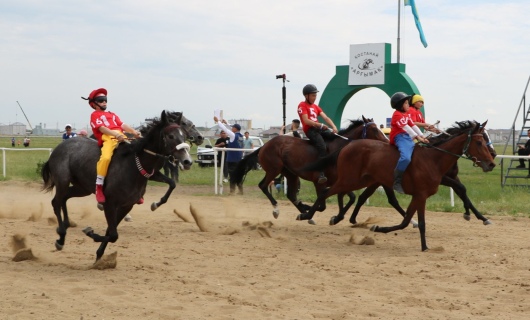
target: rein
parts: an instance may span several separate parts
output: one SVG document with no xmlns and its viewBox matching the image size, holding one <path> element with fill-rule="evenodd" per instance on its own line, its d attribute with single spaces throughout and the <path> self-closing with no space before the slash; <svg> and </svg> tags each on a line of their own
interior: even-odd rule
<svg viewBox="0 0 530 320">
<path fill-rule="evenodd" d="M 420 143 L 422 144 L 418 144 L 423 147 L 432 148 L 440 151 L 457 157 L 460 158 L 473 161 L 473 166 L 478 166 L 477 163 L 479 162 L 476 158 L 469 155 L 468 152 L 469 146 L 471 142 L 472 137 L 475 136 L 481 136 L 482 138 L 482 134 L 472 134 L 473 128 L 468 132 L 468 134 L 467 139 L 464 147 L 462 153 L 464 155 L 459 155 L 448 151 L 444 149 L 428 144 Z"/>
</svg>

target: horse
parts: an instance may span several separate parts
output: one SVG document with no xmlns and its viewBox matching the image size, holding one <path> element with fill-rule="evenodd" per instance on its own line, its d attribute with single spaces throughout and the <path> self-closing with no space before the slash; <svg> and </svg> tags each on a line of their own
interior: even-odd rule
<svg viewBox="0 0 530 320">
<path fill-rule="evenodd" d="M 96 253 L 96 261 L 101 258 L 109 242 L 114 243 L 118 238 L 117 227 L 121 221 L 144 194 L 148 179 L 159 171 L 166 158 L 171 157 L 177 158 L 186 171 L 191 167 L 192 161 L 186 139 L 182 131 L 179 118 L 171 121 L 164 110 L 159 119 L 154 119 L 140 129 L 143 137 L 128 144 L 120 144 L 113 155 L 104 187 L 106 199 L 104 206 L 105 217 L 107 222 L 107 229 L 104 236 L 96 234 L 90 226 L 82 231 L 96 242 L 102 242 Z M 100 156 L 100 150 L 96 141 L 89 139 L 68 139 L 56 147 L 43 167 L 41 173 L 43 180 L 43 190 L 50 192 L 55 187 L 55 195 L 51 201 L 58 223 L 56 231 L 60 238 L 55 243 L 56 250 L 63 250 L 67 230 L 70 226 L 66 202 L 73 197 L 83 197 L 95 192 L 96 164 Z"/>
<path fill-rule="evenodd" d="M 389 227 L 380 227 L 375 225 L 370 229 L 375 232 L 387 233 L 392 231 L 404 229 L 410 222 L 414 213 L 418 213 L 418 226 L 420 231 L 421 247 L 422 252 L 428 250 L 425 237 L 425 206 L 427 198 L 436 193 L 443 176 L 456 162 L 461 157 L 472 160 L 475 165 L 481 167 L 484 172 L 492 171 L 495 165 L 483 136 L 483 131 L 487 121 L 481 125 L 474 121 L 464 121 L 456 123 L 454 134 L 439 141 L 435 144 L 419 145 L 415 146 L 410 166 L 411 170 L 406 170 L 403 179 L 404 192 L 412 197 L 404 218 L 401 224 Z M 308 220 L 312 218 L 316 210 L 325 199 L 335 194 L 348 192 L 377 184 L 392 188 L 393 182 L 393 171 L 399 157 L 398 149 L 387 143 L 374 140 L 358 140 L 352 142 L 339 151 L 307 166 L 306 170 L 321 170 L 327 166 L 331 165 L 336 167 L 338 177 L 336 182 L 329 188 L 320 193 L 315 203 L 309 212 L 298 215 L 297 220 Z"/>
<path fill-rule="evenodd" d="M 466 221 L 470 221 L 470 210 L 474 213 L 475 217 L 483 222 L 484 225 L 488 225 L 492 224 L 490 220 L 482 215 L 474 206 L 468 196 L 466 188 L 461 182 L 458 176 L 459 169 L 458 166 L 458 162 L 456 162 L 443 177 L 440 184 L 452 188 L 457 195 L 462 200 L 465 210 L 463 217 Z M 376 191 L 379 185 L 373 185 L 366 188 L 358 198 L 357 203 L 350 218 L 350 223 L 355 224 L 357 223 L 356 219 L 360 209 L 371 195 Z M 393 189 L 389 188 L 385 190 L 390 203 L 395 202 L 394 208 L 396 208 L 403 217 L 405 213 L 401 208 L 394 193 Z M 486 129 L 485 128 L 482 134 L 491 155 L 494 160 L 497 155 Z M 451 135 L 455 133 L 457 129 L 455 128 L 450 128 L 441 135 L 429 137 L 430 144 L 435 144 L 439 141 L 444 138 L 443 134 L 447 135 Z M 345 210 L 342 215 L 334 216 L 330 219 L 330 225 L 334 225 L 340 222 L 344 218 Z M 413 222 L 413 226 L 417 228 L 417 223 Z"/>
<path fill-rule="evenodd" d="M 160 182 L 168 184 L 168 189 L 162 198 L 157 202 L 153 202 L 150 207 L 151 211 L 155 211 L 157 208 L 166 203 L 173 190 L 176 188 L 176 182 L 178 182 L 180 163 L 175 159 L 168 158 L 164 162 L 163 167 L 164 173 L 157 171 L 149 180 Z M 179 122 L 180 128 L 190 144 L 202 145 L 204 138 L 202 135 L 196 128 L 192 121 L 191 121 L 184 116 L 182 112 L 169 112 L 167 114 L 169 122 Z M 165 171 L 169 171 L 170 175 Z"/>
<path fill-rule="evenodd" d="M 245 157 L 239 162 L 231 177 L 234 183 L 241 183 L 248 172 L 259 162 L 266 174 L 258 186 L 267 197 L 273 206 L 273 217 L 278 219 L 279 213 L 277 202 L 268 189 L 269 185 L 280 173 L 287 179 L 287 186 L 297 186 L 300 178 L 313 182 L 318 195 L 327 186 L 331 185 L 336 179 L 335 169 L 333 167 L 327 168 L 325 173 L 328 178 L 327 184 L 318 184 L 319 172 L 302 170 L 308 163 L 318 160 L 318 154 L 316 149 L 309 141 L 285 135 L 281 135 L 273 138 L 263 146 Z M 339 149 L 352 140 L 359 139 L 376 139 L 382 141 L 389 141 L 372 119 L 363 116 L 361 120 L 352 120 L 347 128 L 340 130 L 338 134 L 327 141 L 327 147 L 330 153 Z M 305 212 L 311 208 L 297 199 L 297 188 L 289 187 L 286 196 L 301 213 Z M 346 206 L 347 210 L 355 200 L 354 192 L 347 192 L 350 198 Z M 339 208 L 343 207 L 343 194 L 338 194 Z M 318 211 L 322 211 L 326 208 L 324 202 Z M 308 221 L 313 224 L 312 220 Z"/>
</svg>

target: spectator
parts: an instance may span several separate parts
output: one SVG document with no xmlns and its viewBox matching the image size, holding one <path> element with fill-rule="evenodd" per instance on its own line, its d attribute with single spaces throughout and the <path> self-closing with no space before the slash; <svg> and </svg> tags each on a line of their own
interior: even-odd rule
<svg viewBox="0 0 530 320">
<path fill-rule="evenodd" d="M 229 125 L 224 119 L 221 121 L 214 115 L 214 120 L 219 126 L 222 130 L 226 132 L 229 138 L 228 148 L 232 148 L 241 149 L 243 137 L 240 132 L 241 128 L 240 124 L 235 124 L 231 126 L 231 130 L 227 129 L 224 124 Z M 233 172 L 237 166 L 242 157 L 242 151 L 227 151 L 227 155 L 226 159 L 230 180 Z M 230 181 L 230 196 L 235 193 L 236 184 Z M 243 188 L 242 183 L 237 185 L 239 191 L 238 193 L 242 195 L 243 193 Z"/>
<path fill-rule="evenodd" d="M 12 147 L 15 147 L 15 139 L 16 138 L 12 137 L 11 142 Z"/>
<path fill-rule="evenodd" d="M 86 130 L 82 129 L 84 130 L 80 130 L 78 134 L 78 136 L 86 138 L 88 138 L 88 134 Z"/>
<path fill-rule="evenodd" d="M 284 134 L 285 126 L 283 126 L 281 127 L 279 135 L 284 135 L 291 136 L 295 137 L 302 138 L 302 137 L 299 131 L 300 124 L 300 120 L 296 119 L 293 119 L 292 122 L 291 127 L 291 131 L 287 133 Z"/>
<path fill-rule="evenodd" d="M 243 149 L 252 149 L 254 148 L 252 140 L 249 136 L 249 132 L 247 130 L 244 134 L 243 147 Z M 245 156 L 253 152 L 254 151 L 245 151 L 243 156 Z"/>
<path fill-rule="evenodd" d="M 25 137 L 23 143 L 24 147 L 28 147 L 30 144 L 30 139 L 27 137 Z"/>
<path fill-rule="evenodd" d="M 78 135 L 74 132 L 72 132 L 72 128 L 70 124 L 66 124 L 65 129 L 65 133 L 63 133 L 62 137 L 63 141 L 64 141 L 71 138 L 75 137 Z"/>
</svg>

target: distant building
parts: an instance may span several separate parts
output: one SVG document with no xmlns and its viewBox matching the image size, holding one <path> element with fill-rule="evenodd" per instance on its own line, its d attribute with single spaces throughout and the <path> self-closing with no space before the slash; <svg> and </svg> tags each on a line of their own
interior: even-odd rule
<svg viewBox="0 0 530 320">
<path fill-rule="evenodd" d="M 36 125 L 32 132 L 33 135 L 40 136 L 59 136 L 62 134 L 60 130 L 56 129 L 46 129 L 46 126 L 41 123 L 37 124 L 39 125 Z"/>
<path fill-rule="evenodd" d="M 26 135 L 26 125 L 22 123 L 18 122 L 16 122 L 11 124 L 5 125 L 0 125 L 0 134 L 3 135 L 18 135 L 22 136 Z"/>
</svg>

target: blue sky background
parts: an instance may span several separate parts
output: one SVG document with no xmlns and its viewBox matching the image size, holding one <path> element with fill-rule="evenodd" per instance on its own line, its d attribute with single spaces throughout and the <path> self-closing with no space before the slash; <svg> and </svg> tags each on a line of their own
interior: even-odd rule
<svg viewBox="0 0 530 320">
<path fill-rule="evenodd" d="M 282 124 L 281 80 L 274 79 L 276 74 L 287 73 L 287 121 L 297 117 L 296 107 L 303 98 L 301 91 L 305 84 L 314 83 L 322 92 L 335 73 L 335 66 L 349 64 L 349 44 L 388 42 L 393 45 L 392 61 L 396 62 L 397 16 L 398 1 L 315 1 L 311 0 L 269 1 L 180 1 L 159 0 L 143 1 L 59 1 L 3 0 L 0 6 L 0 87 L 2 98 L 0 123 L 26 122 L 16 102 L 21 104 L 32 125 L 43 123 L 49 128 L 64 128 L 65 123 L 72 123 L 79 129 L 86 126 L 92 109 L 80 97 L 101 86 L 109 89 L 109 110 L 115 112 L 127 123 L 138 126 L 145 118 L 159 115 L 163 108 L 182 112 L 198 126 L 213 126 L 213 109 L 222 109 L 226 119 L 241 118 L 253 119 L 253 127 L 267 127 Z M 489 129 L 510 128 L 530 73 L 530 1 L 468 1 L 416 0 L 418 11 L 429 47 L 423 48 L 409 7 L 403 8 L 401 31 L 401 61 L 425 98 L 427 122 L 439 120 L 444 128 L 459 120 L 489 120 Z M 368 89 L 356 94 L 348 103 L 342 120 L 356 119 L 364 115 L 383 123 L 392 113 L 387 95 L 376 89 Z"/>
</svg>

